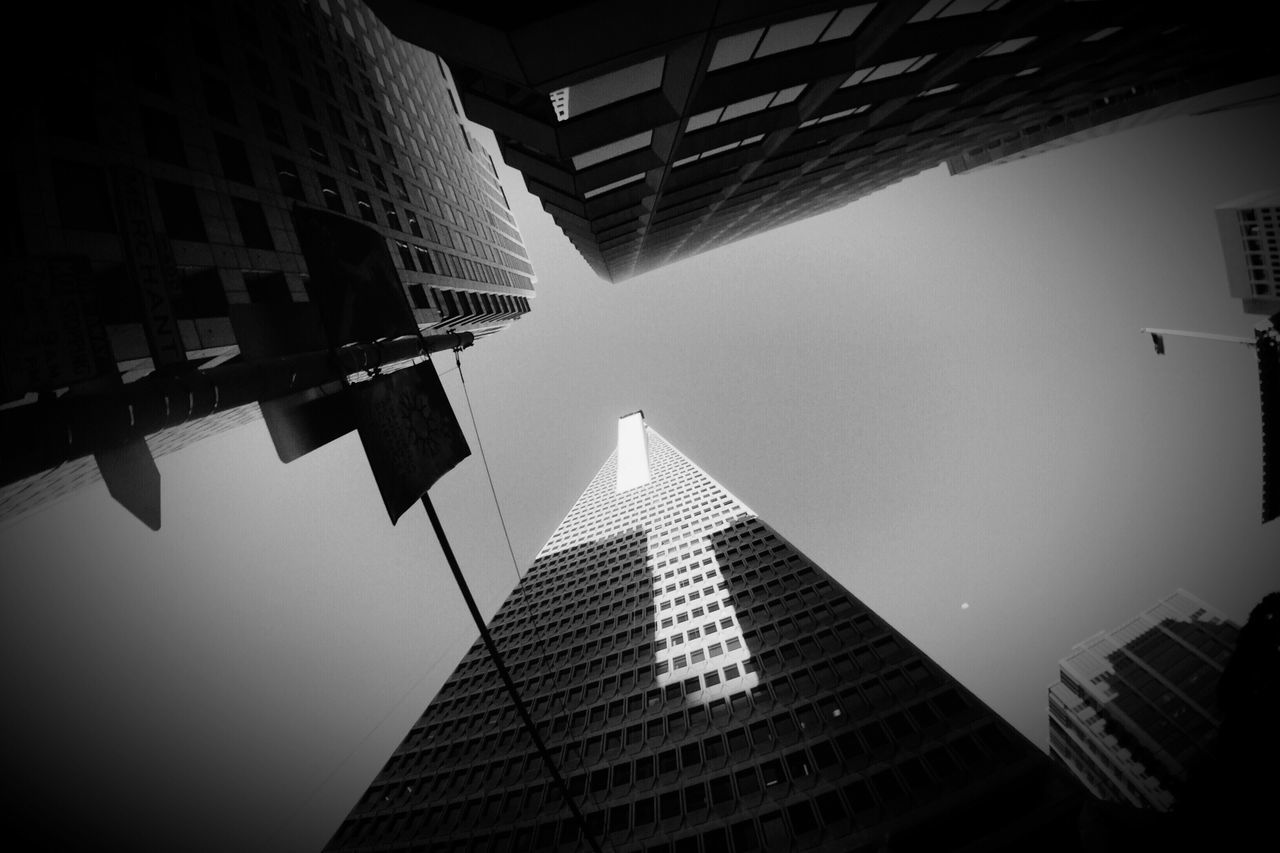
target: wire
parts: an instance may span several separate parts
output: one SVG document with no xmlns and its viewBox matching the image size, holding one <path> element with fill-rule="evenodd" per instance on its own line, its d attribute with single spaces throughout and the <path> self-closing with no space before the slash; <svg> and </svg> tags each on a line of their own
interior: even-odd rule
<svg viewBox="0 0 1280 853">
<path fill-rule="evenodd" d="M 465 377 L 461 369 L 460 348 L 454 348 L 456 367 L 444 373 L 458 372 L 463 387 L 464 395 L 477 443 L 507 544 L 517 578 L 522 582 L 523 578 L 516 559 L 484 452 L 478 428 L 466 386 Z M 561 693 L 558 701 L 553 698 L 553 703 L 559 707 L 550 709 L 563 716 L 566 722 L 566 733 L 569 728 L 569 722 L 572 716 L 568 706 L 567 691 L 553 691 L 550 695 L 554 698 L 557 692 Z M 585 740 L 577 739 L 576 744 L 576 769 L 585 772 L 586 764 L 584 758 Z M 541 622 L 535 620 L 532 627 L 540 645 L 545 648 L 547 644 L 547 639 Z M 567 785 L 564 791 L 566 803 L 571 813 L 577 814 L 577 806 Z M 583 825 L 583 833 L 589 844 L 595 849 L 595 841 Z M 549 674 L 540 671 L 537 680 L 540 684 Z M 557 775 L 558 771 L 553 762 L 550 766 L 553 776 Z M 566 737 L 570 742 L 574 742 L 572 738 Z M 543 670 L 541 663 L 537 669 Z"/>
<path fill-rule="evenodd" d="M 514 570 L 518 580 L 523 579 L 511 542 L 508 531 L 498 498 L 476 422 L 460 361 L 460 349 L 454 349 L 456 364 L 455 370 L 459 373 L 465 399 L 483 464 L 504 534 Z"/>
</svg>

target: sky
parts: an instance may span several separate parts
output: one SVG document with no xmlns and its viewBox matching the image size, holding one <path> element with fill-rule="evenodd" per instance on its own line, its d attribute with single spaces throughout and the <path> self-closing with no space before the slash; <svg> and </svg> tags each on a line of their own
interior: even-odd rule
<svg viewBox="0 0 1280 853">
<path fill-rule="evenodd" d="M 446 353 L 438 367 L 474 453 L 430 492 L 484 615 L 492 615 L 518 579 L 478 451 L 486 454 L 517 564 L 525 568 L 612 450 L 617 417 L 642 408 L 649 424 L 1043 749 L 1047 741 L 1046 689 L 1073 643 L 1120 624 L 1181 586 L 1242 623 L 1257 600 L 1280 585 L 1280 522 L 1260 525 L 1260 419 L 1254 354 L 1238 344 L 1170 337 L 1160 357 L 1140 326 L 1247 335 L 1257 321 L 1229 297 L 1212 209 L 1223 201 L 1280 184 L 1276 105 L 1144 126 L 958 177 L 938 167 L 832 212 L 699 255 L 617 285 L 599 281 L 492 148 L 539 281 L 531 314 L 463 353 L 461 374 Z M 321 848 L 477 635 L 421 509 L 390 525 L 354 434 L 285 466 L 277 460 L 264 425 L 255 422 L 161 458 L 164 527 L 153 534 L 112 502 L 101 483 L 0 528 L 0 667 L 9 675 L 2 717 L 8 800 L 16 809 L 60 814 L 61 840 L 129 838 L 133 849 L 308 851 Z"/>
</svg>

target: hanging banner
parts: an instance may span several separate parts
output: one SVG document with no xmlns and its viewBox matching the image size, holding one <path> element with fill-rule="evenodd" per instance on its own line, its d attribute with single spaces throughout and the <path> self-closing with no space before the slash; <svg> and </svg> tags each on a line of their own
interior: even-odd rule
<svg viewBox="0 0 1280 853">
<path fill-rule="evenodd" d="M 370 226 L 326 210 L 297 206 L 293 212 L 296 233 L 308 268 L 307 290 L 311 301 L 317 308 L 331 346 L 417 334 L 418 329 L 385 238 Z"/>
<path fill-rule="evenodd" d="M 349 392 L 355 406 L 357 427 L 370 465 L 393 524 L 441 477 L 469 455 L 470 450 L 433 365 L 430 361 L 350 386 Z"/>
</svg>

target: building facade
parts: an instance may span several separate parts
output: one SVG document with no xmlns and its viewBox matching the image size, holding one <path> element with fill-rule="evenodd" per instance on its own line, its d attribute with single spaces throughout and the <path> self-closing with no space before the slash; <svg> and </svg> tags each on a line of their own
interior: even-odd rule
<svg viewBox="0 0 1280 853">
<path fill-rule="evenodd" d="M 1173 808 L 1191 773 L 1214 758 L 1214 738 L 1222 719 L 1217 700 L 1217 685 L 1235 646 L 1240 627 L 1184 590 L 1178 590 L 1114 631 L 1104 631 L 1077 645 L 1060 663 L 1059 680 L 1049 687 L 1050 755 L 1073 772 L 1097 798 L 1165 812 Z"/>
<path fill-rule="evenodd" d="M 947 160 L 948 171 L 954 176 L 1009 162 L 1130 129 L 1178 117 L 1195 116 L 1237 109 L 1273 106 L 1280 101 L 1280 77 L 1270 77 L 1184 98 L 1184 93 L 1201 88 L 1180 80 L 1154 85 L 1132 86 L 1129 90 L 1114 93 L 1066 113 L 1051 116 L 1042 122 L 1018 128 L 992 139 L 987 144 L 961 152 Z"/>
<path fill-rule="evenodd" d="M 1232 297 L 1240 300 L 1244 311 L 1251 314 L 1271 315 L 1280 312 L 1280 190 L 1273 189 L 1253 193 L 1218 206 L 1214 213 L 1226 266 L 1229 291 Z"/>
<path fill-rule="evenodd" d="M 832 851 L 1072 850 L 1080 791 L 1070 778 L 950 676 L 634 414 L 620 419 L 618 447 L 597 473 L 491 622 L 490 631 L 599 849 L 664 853 L 804 849 Z M 328 850 L 590 850 L 532 744 L 482 645 L 475 643 L 330 841 Z"/>
<path fill-rule="evenodd" d="M 400 37 L 441 53 L 455 73 L 467 117 L 495 130 L 505 160 L 524 174 L 527 185 L 593 269 L 606 280 L 621 281 L 672 261 L 835 208 L 943 162 L 981 161 L 988 149 L 1035 137 L 1059 137 L 1064 124 L 1112 121 L 1116 110 L 1143 109 L 1276 73 L 1270 44 L 1237 13 L 1170 4 L 1044 0 L 904 0 L 858 4 L 681 0 L 624 6 L 607 2 L 557 2 L 512 12 L 505 6 L 450 0 L 370 0 L 378 14 Z"/>
<path fill-rule="evenodd" d="M 384 237 L 418 328 L 427 333 L 468 332 L 477 337 L 498 331 L 529 311 L 534 275 L 492 161 L 462 122 L 447 69 L 435 56 L 395 38 L 359 0 L 262 3 L 142 4 L 127 17 L 110 10 L 45 10 L 47 31 L 63 38 L 58 61 L 27 75 L 31 82 L 17 97 L 1 178 L 9 199 L 3 248 L 9 297 L 5 322 L 2 399 L 6 409 L 34 404 L 39 395 L 80 390 L 110 374 L 127 384 L 159 370 L 205 370 L 239 360 L 240 346 L 230 316 L 237 305 L 291 306 L 308 302 L 308 272 L 290 213 L 296 205 L 324 209 L 358 220 Z M 99 476 L 93 459 L 83 458 L 3 488 L 0 517 L 10 517 Z M 153 454 L 257 417 L 257 406 L 245 406 L 165 430 L 150 439 Z"/>
</svg>

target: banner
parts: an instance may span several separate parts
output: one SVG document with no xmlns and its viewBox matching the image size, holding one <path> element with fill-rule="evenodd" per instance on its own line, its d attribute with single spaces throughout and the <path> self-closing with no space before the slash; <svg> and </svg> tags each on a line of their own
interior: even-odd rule
<svg viewBox="0 0 1280 853">
<path fill-rule="evenodd" d="M 357 427 L 370 465 L 393 524 L 441 477 L 469 455 L 470 450 L 432 363 L 428 361 L 412 367 L 352 385 L 349 390 L 355 407 Z"/>
<path fill-rule="evenodd" d="M 296 232 L 308 269 L 307 290 L 311 301 L 317 308 L 330 345 L 336 347 L 351 343 L 416 334 L 418 329 L 385 238 L 375 230 L 359 222 L 326 210 L 297 206 L 293 212 Z"/>
</svg>

